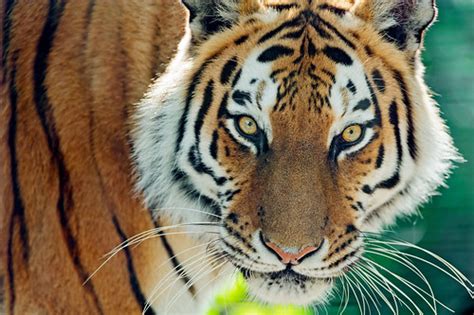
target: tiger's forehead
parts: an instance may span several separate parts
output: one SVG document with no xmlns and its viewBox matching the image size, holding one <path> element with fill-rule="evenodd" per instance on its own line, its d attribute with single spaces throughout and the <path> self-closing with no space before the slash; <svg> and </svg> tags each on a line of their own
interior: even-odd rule
<svg viewBox="0 0 474 315">
<path fill-rule="evenodd" d="M 233 48 L 222 66 L 220 75 L 222 83 L 228 83 L 232 78 L 232 100 L 239 105 L 250 107 L 252 103 L 261 111 L 283 112 L 288 109 L 295 111 L 298 103 L 302 103 L 298 107 L 304 106 L 307 111 L 320 113 L 336 104 L 332 111 L 335 116 L 341 116 L 351 107 L 358 105 L 361 109 L 368 107 L 366 98 L 370 91 L 366 81 L 365 70 L 355 44 L 347 37 L 335 29 L 315 20 L 322 18 L 311 12 L 302 12 L 289 17 L 275 28 L 258 30 L 253 34 L 240 36 L 235 42 L 247 42 Z"/>
<path fill-rule="evenodd" d="M 299 129 L 310 128 L 318 123 L 318 130 L 323 131 L 322 137 L 328 139 L 349 123 L 368 122 L 379 124 L 383 118 L 375 95 L 374 86 L 385 79 L 389 83 L 395 69 L 400 72 L 407 72 L 406 62 L 395 56 L 389 58 L 388 54 L 393 53 L 393 48 L 383 42 L 368 28 L 354 20 L 349 13 L 339 14 L 322 9 L 320 10 L 294 10 L 271 15 L 273 20 L 253 18 L 242 22 L 236 27 L 217 35 L 198 51 L 194 72 L 199 79 L 192 84 L 197 87 L 197 91 L 203 91 L 210 80 L 217 84 L 214 92 L 222 96 L 228 96 L 227 110 L 234 115 L 250 115 L 256 119 L 260 127 L 266 130 L 271 140 L 274 130 L 278 126 L 295 126 Z M 382 102 L 390 102 L 399 94 L 387 84 Z"/>
<path fill-rule="evenodd" d="M 280 13 L 270 22 L 253 18 L 228 32 L 218 35 L 198 53 L 198 64 L 206 64 L 210 61 L 216 64 L 216 70 L 222 66 L 220 76 L 222 84 L 231 84 L 234 88 L 236 82 L 250 82 L 255 83 L 258 77 L 270 79 L 274 83 L 278 81 L 282 87 L 291 83 L 292 87 L 286 92 L 295 94 L 303 86 L 308 85 L 320 95 L 328 95 L 330 87 L 336 82 L 337 65 L 351 66 L 357 53 L 356 37 L 344 33 L 336 28 L 339 18 L 324 11 L 297 10 L 292 12 Z M 322 97 L 322 101 L 327 103 L 330 99 Z M 216 76 L 215 70 L 208 76 Z M 256 87 L 263 89 L 262 83 Z M 320 109 L 325 104 L 317 104 Z M 280 98 L 286 95 L 279 94 Z M 233 41 L 228 40 L 233 37 Z"/>
</svg>

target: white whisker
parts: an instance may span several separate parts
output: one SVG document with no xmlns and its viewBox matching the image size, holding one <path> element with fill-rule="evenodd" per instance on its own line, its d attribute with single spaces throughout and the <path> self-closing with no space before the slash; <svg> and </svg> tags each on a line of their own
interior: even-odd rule
<svg viewBox="0 0 474 315">
<path fill-rule="evenodd" d="M 169 283 L 168 281 L 176 272 L 179 267 L 184 268 L 183 264 L 184 264 L 192 260 L 195 260 L 186 266 L 187 268 L 187 273 L 194 269 L 194 265 L 199 263 L 208 257 L 210 257 L 215 253 L 212 251 L 208 253 L 204 251 L 204 253 L 200 252 L 190 257 L 183 261 L 177 266 L 171 269 L 164 277 L 159 280 L 159 282 L 153 289 L 147 300 L 147 302 L 144 308 L 143 312 L 146 312 L 157 298 L 170 287 L 172 287 L 177 281 L 181 279 L 179 274 L 173 282 Z M 162 289 L 162 288 L 167 282 L 168 285 Z"/>
<path fill-rule="evenodd" d="M 387 269 L 374 262 L 369 259 L 368 259 L 364 257 L 360 258 L 363 259 L 367 261 L 370 265 L 371 266 L 371 270 L 378 276 L 386 280 L 388 285 L 392 287 L 394 289 L 399 293 L 413 305 L 419 314 L 423 314 L 423 313 L 416 303 L 402 290 L 392 282 L 389 280 L 378 271 L 375 267 L 380 268 L 386 271 L 387 271 Z M 388 273 L 393 275 L 395 274 L 388 271 Z M 429 303 L 427 304 L 431 306 Z M 401 298 L 400 301 L 402 302 Z"/>
<path fill-rule="evenodd" d="M 418 286 L 414 285 L 422 292 L 428 296 L 432 298 L 433 304 L 434 309 L 435 307 L 435 313 L 437 313 L 436 305 L 438 304 L 448 310 L 452 311 L 451 309 L 437 299 L 436 299 L 433 291 L 431 286 L 429 282 L 420 270 L 412 263 L 408 260 L 404 258 L 399 256 L 399 252 L 395 252 L 389 249 L 384 248 L 379 246 L 379 249 L 374 248 L 373 250 L 367 250 L 367 252 L 387 258 L 399 263 L 418 275 L 418 276 L 427 286 L 430 292 L 427 292 Z"/>
<path fill-rule="evenodd" d="M 396 299 L 394 297 L 395 308 L 394 308 L 385 295 L 380 291 L 375 282 L 377 281 L 370 274 L 365 272 L 361 267 L 362 266 L 357 266 L 356 269 L 364 278 L 371 289 L 374 290 L 377 295 L 381 298 L 394 314 L 398 314 L 398 306 L 396 302 Z M 393 299 L 393 290 L 392 292 L 391 289 L 388 291 L 392 296 Z M 386 290 L 388 289 L 384 287 L 382 287 Z"/>
<path fill-rule="evenodd" d="M 381 315 L 380 311 L 378 307 L 380 304 L 373 295 L 375 295 L 370 285 L 366 280 L 365 278 L 358 270 L 354 269 L 353 271 L 355 276 L 357 275 L 359 279 L 363 281 L 364 284 L 367 284 L 371 292 L 370 292 L 366 289 L 364 285 L 360 285 L 360 286 L 362 289 L 367 295 L 372 302 L 377 311 L 378 314 Z M 369 304 L 369 314 L 372 314 L 371 309 Z"/>
<path fill-rule="evenodd" d="M 451 278 L 464 287 L 471 297 L 474 298 L 474 294 L 473 290 L 468 286 L 473 287 L 473 285 L 467 278 L 467 277 L 451 264 L 439 256 L 425 249 L 410 243 L 402 242 L 386 241 L 382 241 L 370 239 L 368 244 L 373 243 L 385 245 L 405 246 L 419 250 L 425 253 L 434 258 L 448 268 L 452 273 L 450 273 L 432 262 L 415 255 L 404 252 L 399 251 L 399 254 L 402 255 L 419 260 L 439 270 Z"/>
<path fill-rule="evenodd" d="M 192 208 L 180 207 L 163 207 L 161 208 L 151 209 L 151 211 L 156 212 L 160 211 L 173 210 L 183 210 L 193 212 L 200 213 L 220 219 L 224 218 L 223 217 L 219 215 L 205 211 L 197 209 Z"/>
<path fill-rule="evenodd" d="M 210 275 L 213 271 L 218 269 L 225 265 L 228 261 L 223 261 L 206 272 L 200 273 L 208 266 L 205 266 L 197 271 L 197 274 L 186 282 L 183 288 L 178 291 L 176 295 L 167 303 L 165 310 L 165 314 L 169 314 L 169 308 L 172 307 L 175 302 L 193 285 L 198 281 L 205 277 L 205 276 Z M 216 262 L 226 257 L 224 256 L 226 255 L 222 256 L 216 257 L 209 262 L 209 266 Z M 211 278 L 207 283 L 196 292 L 196 297 L 199 292 L 216 279 Z"/>
</svg>

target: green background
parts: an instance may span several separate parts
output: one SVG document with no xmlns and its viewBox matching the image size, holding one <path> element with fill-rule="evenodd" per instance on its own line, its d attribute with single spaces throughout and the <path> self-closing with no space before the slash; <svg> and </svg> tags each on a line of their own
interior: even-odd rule
<svg viewBox="0 0 474 315">
<path fill-rule="evenodd" d="M 449 187 L 440 189 L 441 195 L 435 197 L 421 209 L 423 217 L 414 217 L 399 223 L 395 230 L 397 236 L 432 251 L 452 263 L 472 281 L 474 280 L 474 125 L 474 0 L 438 0 L 439 13 L 438 20 L 425 37 L 426 48 L 423 54 L 423 59 L 426 66 L 426 80 L 434 93 L 453 136 L 457 147 L 467 162 L 459 165 L 447 182 Z M 273 307 L 265 307 L 245 300 L 246 290 L 244 281 L 240 278 L 233 287 L 220 293 L 208 314 L 251 315 L 269 314 L 273 315 L 312 314 L 338 314 L 340 301 L 337 297 L 327 306 L 314 311 L 285 306 Z M 442 273 L 421 263 L 416 263 L 430 281 L 437 298 L 459 314 L 474 314 L 474 303 L 464 289 Z M 388 260 L 379 260 L 383 265 L 412 280 L 416 278 L 407 270 Z M 356 314 L 360 313 L 356 300 L 352 298 L 344 314 Z M 423 306 L 423 301 L 412 292 L 409 296 L 428 314 L 430 310 Z M 438 314 L 451 314 L 443 309 L 438 309 Z M 389 314 L 391 310 L 382 308 L 382 314 Z M 409 314 L 407 310 L 400 309 L 400 314 Z M 374 308 L 371 314 L 377 314 Z"/>
</svg>

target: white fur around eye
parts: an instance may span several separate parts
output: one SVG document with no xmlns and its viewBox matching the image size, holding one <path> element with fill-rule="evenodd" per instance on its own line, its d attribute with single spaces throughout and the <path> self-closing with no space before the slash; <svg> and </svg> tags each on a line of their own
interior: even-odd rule
<svg viewBox="0 0 474 315">
<path fill-rule="evenodd" d="M 227 119 L 226 122 L 226 126 L 227 128 L 235 139 L 239 140 L 241 144 L 242 144 L 249 148 L 253 154 L 257 154 L 258 152 L 257 148 L 253 142 L 244 137 L 238 132 L 235 119 Z"/>
<path fill-rule="evenodd" d="M 349 155 L 358 151 L 364 148 L 370 141 L 373 137 L 374 137 L 375 133 L 372 128 L 366 128 L 366 129 L 362 137 L 364 138 L 361 141 L 355 145 L 351 146 L 344 150 L 340 153 L 337 159 L 339 161 L 346 159 Z"/>
</svg>

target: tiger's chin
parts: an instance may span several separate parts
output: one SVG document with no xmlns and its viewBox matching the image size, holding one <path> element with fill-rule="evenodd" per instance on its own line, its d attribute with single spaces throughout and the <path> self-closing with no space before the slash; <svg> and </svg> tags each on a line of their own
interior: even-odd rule
<svg viewBox="0 0 474 315">
<path fill-rule="evenodd" d="M 312 305 L 323 304 L 329 301 L 333 286 L 332 279 L 325 279 L 308 277 L 291 271 L 284 270 L 279 272 L 265 273 L 254 272 L 248 273 L 244 273 L 250 293 L 259 300 L 264 303 L 277 304 L 291 304 L 303 306 Z"/>
</svg>

